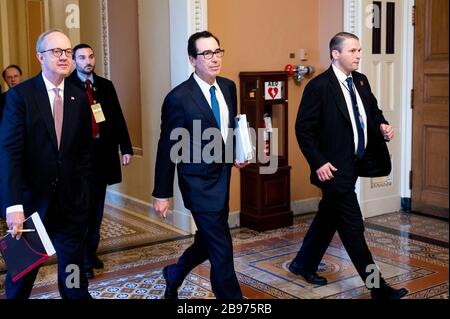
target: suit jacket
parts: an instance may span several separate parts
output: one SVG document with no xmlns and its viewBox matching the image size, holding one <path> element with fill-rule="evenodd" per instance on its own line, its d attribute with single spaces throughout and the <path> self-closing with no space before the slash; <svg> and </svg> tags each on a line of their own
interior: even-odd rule
<svg viewBox="0 0 450 319">
<path fill-rule="evenodd" d="M 6 92 L 4 93 L 0 93 L 0 125 L 1 127 L 2 117 L 4 108 L 4 104 L 6 103 L 5 97 L 6 99 Z M 0 210 L 3 211 L 2 199 L 1 182 L 1 175 L 0 177 Z M 0 152 L 0 156 L 2 156 L 1 154 Z"/>
<path fill-rule="evenodd" d="M 0 93 L 0 123 L 1 125 L 2 113 L 3 115 L 4 106 L 6 102 L 6 92 L 4 93 Z"/>
<path fill-rule="evenodd" d="M 170 136 L 174 129 L 183 128 L 189 133 L 189 137 L 184 138 L 187 148 L 183 149 L 181 154 L 185 159 L 180 161 L 177 165 L 178 181 L 185 206 L 192 211 L 201 212 L 220 211 L 228 208 L 231 168 L 233 164 L 223 161 L 225 149 L 233 143 L 222 143 L 221 154 L 214 154 L 218 157 L 222 157 L 219 163 L 206 163 L 202 157 L 201 163 L 194 163 L 193 154 L 199 151 L 203 153 L 204 148 L 211 140 L 196 141 L 194 134 L 201 134 L 209 128 L 219 129 L 212 111 L 199 86 L 192 75 L 189 79 L 172 90 L 166 97 L 162 107 L 161 124 L 161 131 L 157 154 L 155 170 L 155 182 L 153 196 L 157 198 L 169 198 L 173 196 L 173 187 L 175 164 L 170 157 L 173 146 L 181 140 L 171 140 Z M 237 109 L 237 102 L 236 87 L 233 81 L 217 76 L 217 82 L 225 98 L 229 113 L 229 128 L 233 128 Z M 194 133 L 194 124 L 195 120 L 200 121 L 200 132 Z M 232 139 L 229 133 L 228 140 Z"/>
<path fill-rule="evenodd" d="M 128 154 L 133 155 L 133 151 L 131 142 L 127 127 L 122 111 L 116 91 L 112 82 L 109 80 L 98 76 L 94 73 L 94 80 L 93 93 L 95 102 L 100 103 L 105 117 L 106 121 L 99 123 L 100 134 L 99 143 L 94 145 L 102 150 L 95 152 L 100 158 L 98 159 L 101 164 L 95 174 L 103 180 L 109 185 L 120 183 L 122 179 L 119 152 L 119 147 L 122 154 Z M 67 79 L 85 92 L 85 88 L 83 82 L 78 78 L 76 69 Z"/>
<path fill-rule="evenodd" d="M 56 136 L 51 108 L 46 88 L 41 74 L 16 86 L 9 91 L 0 132 L 0 172 L 4 207 L 21 204 L 24 206 L 25 215 L 28 216 L 37 211 L 44 218 L 51 199 L 57 199 L 61 210 L 61 220 L 75 224 L 85 222 L 89 200 L 88 195 L 90 164 L 90 137 L 91 127 L 90 122 L 89 103 L 85 94 L 69 82 L 65 81 L 64 96 L 64 117 L 60 147 L 58 151 Z"/>
<path fill-rule="evenodd" d="M 356 71 L 352 73 L 354 83 L 362 100 L 367 117 L 367 129 L 368 141 L 363 159 L 356 161 L 353 131 L 350 118 L 354 114 L 349 114 L 344 95 L 332 67 L 309 82 L 305 89 L 296 120 L 296 134 L 299 145 L 311 168 L 311 182 L 324 190 L 337 191 L 346 191 L 353 189 L 358 176 L 374 177 L 389 175 L 391 168 L 391 163 L 389 153 L 380 128 L 381 123 L 388 124 L 378 106 L 376 99 L 372 93 L 367 77 Z M 315 171 L 329 162 L 338 169 L 334 174 L 334 179 L 324 182 L 319 182 Z"/>
</svg>

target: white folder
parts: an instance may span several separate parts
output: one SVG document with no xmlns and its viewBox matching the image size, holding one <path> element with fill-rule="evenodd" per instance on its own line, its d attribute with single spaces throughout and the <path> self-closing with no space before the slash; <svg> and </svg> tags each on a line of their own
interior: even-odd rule
<svg viewBox="0 0 450 319">
<path fill-rule="evenodd" d="M 243 163 L 247 161 L 251 161 L 255 156 L 255 150 L 249 134 L 249 125 L 245 114 L 240 114 L 235 117 L 235 127 L 236 145 L 235 160 L 239 163 Z"/>
</svg>

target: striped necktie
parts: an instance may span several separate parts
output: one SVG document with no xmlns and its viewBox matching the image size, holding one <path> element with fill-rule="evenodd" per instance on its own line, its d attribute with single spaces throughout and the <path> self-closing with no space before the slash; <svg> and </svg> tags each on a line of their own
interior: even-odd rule
<svg viewBox="0 0 450 319">
<path fill-rule="evenodd" d="M 353 114 L 355 119 L 356 129 L 357 127 L 358 141 L 357 149 L 356 153 L 358 158 L 360 159 L 363 157 L 365 149 L 364 127 L 364 123 L 362 117 L 359 112 L 356 95 L 353 88 L 352 77 L 348 77 L 346 80 L 350 94 L 352 103 L 353 110 Z"/>
</svg>

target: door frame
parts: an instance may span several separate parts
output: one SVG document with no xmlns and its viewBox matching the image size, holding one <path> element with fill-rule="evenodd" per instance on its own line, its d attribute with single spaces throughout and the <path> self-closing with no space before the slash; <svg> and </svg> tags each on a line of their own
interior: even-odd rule
<svg viewBox="0 0 450 319">
<path fill-rule="evenodd" d="M 406 0 L 403 13 L 402 30 L 404 35 L 403 40 L 403 46 L 402 59 L 404 60 L 402 73 L 404 79 L 401 91 L 402 96 L 401 117 L 403 131 L 401 145 L 401 165 L 400 172 L 401 176 L 400 195 L 401 207 L 402 211 L 409 211 L 411 207 L 410 173 L 412 165 L 412 119 L 411 94 L 413 87 L 413 73 L 414 51 L 414 31 L 413 20 L 414 0 Z M 361 6 L 360 0 L 344 0 L 344 31 L 353 33 L 360 37 L 362 34 L 363 17 L 367 14 Z M 356 190 L 359 200 L 361 183 L 358 181 L 356 185 Z"/>
</svg>

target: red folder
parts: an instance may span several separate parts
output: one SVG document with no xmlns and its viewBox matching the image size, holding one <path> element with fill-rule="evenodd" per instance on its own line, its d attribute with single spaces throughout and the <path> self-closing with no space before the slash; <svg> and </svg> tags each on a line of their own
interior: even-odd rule
<svg viewBox="0 0 450 319">
<path fill-rule="evenodd" d="M 35 268 L 42 264 L 53 255 L 55 254 L 55 250 L 51 242 L 38 213 L 34 213 L 24 221 L 23 229 L 33 229 L 33 232 L 23 232 L 21 237 L 18 241 L 9 234 L 0 239 L 0 252 L 4 259 L 8 272 L 11 276 L 14 283 Z"/>
</svg>

